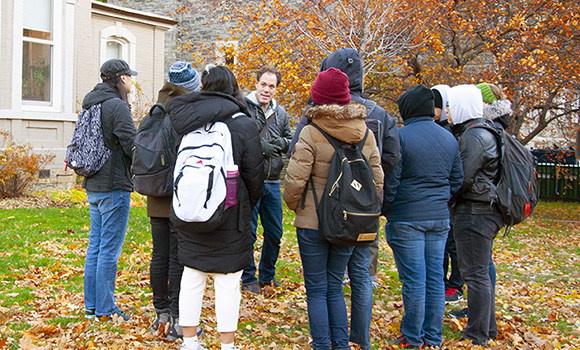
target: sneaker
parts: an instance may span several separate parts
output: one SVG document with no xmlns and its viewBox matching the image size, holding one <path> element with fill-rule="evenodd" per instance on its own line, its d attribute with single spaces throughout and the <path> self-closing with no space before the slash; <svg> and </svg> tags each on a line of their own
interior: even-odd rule
<svg viewBox="0 0 580 350">
<path fill-rule="evenodd" d="M 452 310 L 448 312 L 450 317 L 457 319 L 467 318 L 468 316 L 468 308 L 464 308 L 460 310 Z"/>
<path fill-rule="evenodd" d="M 282 286 L 275 278 L 270 281 L 266 282 L 258 282 L 258 284 L 260 288 L 264 288 L 266 286 L 275 287 L 273 288 L 278 288 Z"/>
<path fill-rule="evenodd" d="M 253 284 L 243 285 L 242 286 L 242 291 L 246 291 L 255 294 L 260 294 L 261 290 L 260 285 L 259 287 L 258 283 L 251 283 Z"/>
<path fill-rule="evenodd" d="M 87 319 L 94 319 L 96 317 L 95 313 L 95 309 L 86 309 L 85 311 L 84 318 Z"/>
<path fill-rule="evenodd" d="M 171 322 L 168 333 L 167 334 L 167 338 L 171 339 L 172 340 L 182 339 L 183 337 L 183 330 L 181 326 L 179 324 L 179 318 L 175 318 L 171 317 Z M 197 329 L 197 334 L 196 334 L 198 339 L 201 339 L 204 334 L 204 329 L 200 326 L 198 326 Z"/>
<path fill-rule="evenodd" d="M 384 287 L 377 281 L 372 281 L 372 289 L 381 289 Z"/>
<path fill-rule="evenodd" d="M 110 315 L 99 316 L 96 318 L 100 321 L 111 322 L 115 322 L 119 320 L 128 321 L 131 319 L 131 316 L 127 314 L 120 309 L 117 310 L 117 311 Z"/>
<path fill-rule="evenodd" d="M 170 317 L 169 313 L 158 313 L 152 327 L 152 334 L 156 335 L 165 336 L 166 332 L 166 324 L 170 323 Z"/>
<path fill-rule="evenodd" d="M 419 346 L 408 344 L 404 336 L 402 336 L 394 340 L 388 341 L 389 344 L 397 346 L 400 348 L 405 349 L 421 349 L 425 347 L 424 345 Z"/>
<path fill-rule="evenodd" d="M 459 301 L 463 300 L 463 289 L 449 288 L 447 288 L 445 292 L 445 303 L 447 304 L 459 302 Z"/>
<path fill-rule="evenodd" d="M 207 350 L 199 343 L 197 343 L 197 346 L 192 348 L 193 347 L 189 347 L 185 344 L 182 344 L 180 348 L 180 350 Z"/>
</svg>

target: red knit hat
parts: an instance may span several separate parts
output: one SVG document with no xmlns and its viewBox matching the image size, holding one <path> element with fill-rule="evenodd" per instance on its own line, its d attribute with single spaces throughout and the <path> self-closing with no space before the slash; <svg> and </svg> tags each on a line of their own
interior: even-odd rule
<svg viewBox="0 0 580 350">
<path fill-rule="evenodd" d="M 311 88 L 311 97 L 314 102 L 319 105 L 328 104 L 334 104 L 345 105 L 349 103 L 351 99 L 349 88 L 348 76 L 341 71 L 335 68 L 330 68 L 327 70 L 319 73 L 314 83 Z"/>
</svg>

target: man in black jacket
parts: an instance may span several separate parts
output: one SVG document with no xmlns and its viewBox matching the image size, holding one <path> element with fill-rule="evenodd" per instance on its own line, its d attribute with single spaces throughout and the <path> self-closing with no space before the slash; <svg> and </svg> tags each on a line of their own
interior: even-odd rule
<svg viewBox="0 0 580 350">
<path fill-rule="evenodd" d="M 253 258 L 250 267 L 244 269 L 242 277 L 242 290 L 258 294 L 264 285 L 281 286 L 275 277 L 275 265 L 279 254 L 281 237 L 283 233 L 282 223 L 283 217 L 280 187 L 280 174 L 284 164 L 282 156 L 288 149 L 291 138 L 291 133 L 288 121 L 288 114 L 277 102 L 274 97 L 281 80 L 281 74 L 275 67 L 265 66 L 257 71 L 256 90 L 245 97 L 247 103 L 250 116 L 257 124 L 260 132 L 262 151 L 264 158 L 264 174 L 265 178 L 262 197 L 252 212 L 252 227 L 254 243 L 256 239 L 258 216 L 260 216 L 263 229 L 263 241 L 262 252 L 259 267 L 259 277 L 256 279 L 256 268 Z"/>
<path fill-rule="evenodd" d="M 454 206 L 452 210 L 452 219 L 458 257 L 459 268 L 467 286 L 468 298 L 468 323 L 465 329 L 464 338 L 471 340 L 474 344 L 486 346 L 488 340 L 497 337 L 497 327 L 495 315 L 495 294 L 489 271 L 490 256 L 494 238 L 503 224 L 502 217 L 497 206 L 493 204 L 491 196 L 491 183 L 498 183 L 500 156 L 496 137 L 490 131 L 476 126 L 487 123 L 483 117 L 483 101 L 481 93 L 474 85 L 460 85 L 449 89 L 448 100 L 447 116 L 459 143 L 464 172 L 464 183 L 450 201 Z"/>
</svg>

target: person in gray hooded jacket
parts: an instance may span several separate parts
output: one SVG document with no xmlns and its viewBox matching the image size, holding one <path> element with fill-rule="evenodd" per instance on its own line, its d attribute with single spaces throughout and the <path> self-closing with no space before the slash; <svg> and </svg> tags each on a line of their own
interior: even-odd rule
<svg viewBox="0 0 580 350">
<path fill-rule="evenodd" d="M 260 293 L 262 287 L 269 285 L 276 287 L 282 286 L 275 278 L 276 263 L 278 258 L 283 230 L 282 224 L 283 216 L 280 186 L 280 176 L 284 163 L 282 155 L 287 151 L 290 143 L 291 135 L 287 113 L 274 98 L 282 77 L 281 73 L 275 67 L 265 66 L 258 70 L 256 78 L 255 90 L 245 97 L 250 117 L 255 121 L 260 131 L 261 146 L 264 159 L 264 180 L 262 197 L 253 209 L 251 223 L 252 227 L 253 241 L 256 242 L 257 234 L 258 216 L 260 216 L 263 232 L 263 242 L 261 256 L 259 264 L 259 275 L 256 279 L 256 267 L 253 258 L 250 266 L 245 269 L 242 276 L 242 289 L 256 294 Z"/>
<path fill-rule="evenodd" d="M 101 68 L 102 83 L 97 84 L 94 89 L 85 96 L 82 105 L 83 109 L 87 109 L 96 104 L 101 104 L 101 121 L 104 143 L 112 152 L 103 167 L 94 175 L 84 179 L 82 187 L 86 189 L 87 197 L 90 207 L 90 217 L 91 225 L 85 263 L 84 286 L 84 299 L 87 318 L 100 317 L 121 317 L 126 320 L 130 318 L 115 303 L 114 294 L 118 260 L 124 242 L 130 209 L 130 195 L 133 188 L 130 169 L 132 161 L 132 152 L 136 131 L 127 100 L 127 94 L 131 92 L 132 76 L 137 75 L 124 60 L 112 59 L 105 62 Z"/>
</svg>

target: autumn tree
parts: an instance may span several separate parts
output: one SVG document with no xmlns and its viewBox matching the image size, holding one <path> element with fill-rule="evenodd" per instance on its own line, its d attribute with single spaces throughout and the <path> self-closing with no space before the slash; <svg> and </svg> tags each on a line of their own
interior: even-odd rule
<svg viewBox="0 0 580 350">
<path fill-rule="evenodd" d="M 404 68 L 399 76 L 401 85 L 419 83 L 430 85 L 442 83 L 450 85 L 485 82 L 500 84 L 511 101 L 514 112 L 509 130 L 525 144 L 551 124 L 556 124 L 565 131 L 575 135 L 578 125 L 580 86 L 578 82 L 579 73 L 580 3 L 567 1 L 522 0 L 509 1 L 503 0 L 477 0 L 438 2 L 429 0 L 415 2 L 418 9 L 414 21 L 422 23 L 423 28 L 414 39 L 415 47 L 407 52 L 401 61 Z M 425 13 L 435 20 L 421 21 Z"/>
<path fill-rule="evenodd" d="M 332 52 L 343 47 L 354 48 L 358 50 L 361 56 L 366 74 L 393 73 L 393 59 L 408 46 L 414 27 L 409 19 L 405 5 L 397 1 L 363 0 L 345 1 L 317 0 L 263 0 L 253 1 L 231 0 L 227 1 L 205 0 L 215 3 L 214 18 L 219 17 L 226 23 L 236 23 L 230 30 L 230 36 L 223 40 L 227 42 L 238 42 L 237 46 L 222 46 L 224 57 L 235 57 L 235 64 L 230 64 L 242 87 L 251 90 L 255 81 L 255 73 L 262 65 L 274 65 L 283 73 L 282 89 L 278 93 L 277 98 L 295 117 L 299 117 L 309 97 L 309 88 L 319 70 L 322 59 Z M 197 52 L 204 51 L 197 45 Z M 212 50 L 205 50 L 206 54 Z"/>
</svg>

